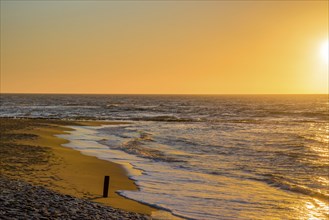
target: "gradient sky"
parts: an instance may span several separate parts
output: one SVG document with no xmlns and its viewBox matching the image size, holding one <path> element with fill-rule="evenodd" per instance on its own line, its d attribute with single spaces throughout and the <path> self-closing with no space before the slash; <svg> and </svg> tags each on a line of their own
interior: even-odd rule
<svg viewBox="0 0 329 220">
<path fill-rule="evenodd" d="M 328 40 L 328 1 L 208 1 L 54 1 L 1 1 L 1 93 L 69 93 L 172 94 L 220 94 L 295 93 L 328 93 L 328 63 L 325 57 L 328 52 L 324 45 Z"/>
</svg>

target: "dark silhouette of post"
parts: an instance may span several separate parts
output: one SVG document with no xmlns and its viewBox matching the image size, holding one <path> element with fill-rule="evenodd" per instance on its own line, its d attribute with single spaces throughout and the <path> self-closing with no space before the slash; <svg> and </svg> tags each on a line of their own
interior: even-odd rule
<svg viewBox="0 0 329 220">
<path fill-rule="evenodd" d="M 104 179 L 103 195 L 104 199 L 106 197 L 108 197 L 109 184 L 110 178 L 109 176 L 105 176 Z"/>
</svg>

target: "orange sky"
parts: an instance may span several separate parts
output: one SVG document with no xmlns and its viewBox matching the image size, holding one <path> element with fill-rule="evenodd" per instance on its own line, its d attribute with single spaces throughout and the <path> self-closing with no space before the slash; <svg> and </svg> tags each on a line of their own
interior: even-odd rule
<svg viewBox="0 0 329 220">
<path fill-rule="evenodd" d="M 328 40 L 328 1 L 249 1 L 212 1 L 206 2 L 202 1 L 139 1 L 93 1 L 1 1 L 1 93 L 108 93 L 133 94 L 149 93 L 154 94 L 213 94 L 302 93 L 328 93 L 328 63 L 321 53 L 323 46 Z"/>
</svg>

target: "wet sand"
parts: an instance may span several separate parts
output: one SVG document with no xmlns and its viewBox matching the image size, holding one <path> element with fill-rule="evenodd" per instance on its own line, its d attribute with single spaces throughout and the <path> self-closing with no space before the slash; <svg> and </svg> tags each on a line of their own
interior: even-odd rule
<svg viewBox="0 0 329 220">
<path fill-rule="evenodd" d="M 10 178 L 23 180 L 37 186 L 43 186 L 51 190 L 64 194 L 93 201 L 128 211 L 150 215 L 158 210 L 151 207 L 129 199 L 124 198 L 116 193 L 117 190 L 139 190 L 134 182 L 128 178 L 126 171 L 119 165 L 111 162 L 100 160 L 94 157 L 83 155 L 79 152 L 60 145 L 68 142 L 66 140 L 56 137 L 53 135 L 63 134 L 70 130 L 64 125 L 80 125 L 97 126 L 105 123 L 103 122 L 62 121 L 56 120 L 30 119 L 8 119 L 0 118 L 1 128 L 0 132 L 1 136 L 1 174 Z M 111 179 L 110 184 L 109 198 L 102 198 L 102 191 L 104 176 L 109 175 Z"/>
</svg>

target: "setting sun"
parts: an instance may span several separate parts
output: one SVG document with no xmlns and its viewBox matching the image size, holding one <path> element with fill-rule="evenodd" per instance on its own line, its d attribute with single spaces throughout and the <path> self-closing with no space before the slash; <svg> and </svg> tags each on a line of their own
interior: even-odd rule
<svg viewBox="0 0 329 220">
<path fill-rule="evenodd" d="M 324 42 L 323 42 L 321 46 L 320 51 L 321 57 L 325 63 L 328 63 L 328 59 L 329 49 L 328 40 Z"/>
</svg>

